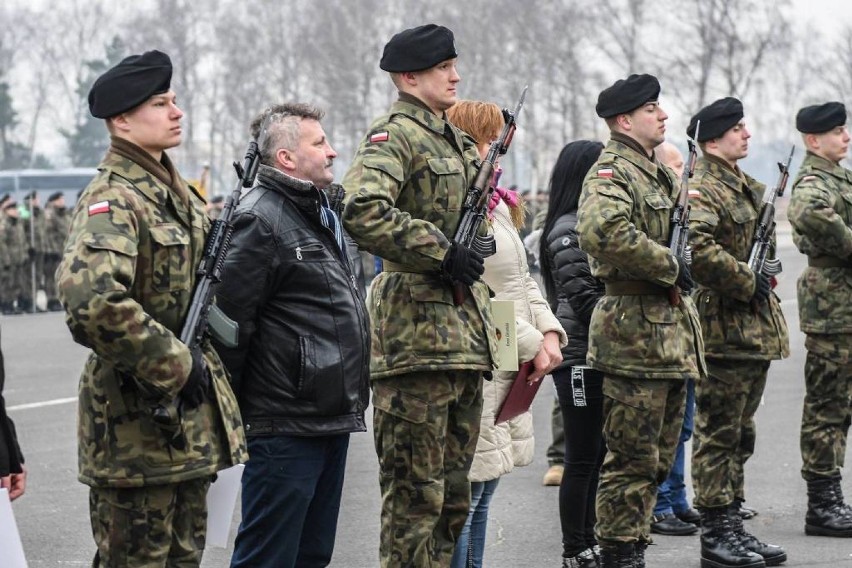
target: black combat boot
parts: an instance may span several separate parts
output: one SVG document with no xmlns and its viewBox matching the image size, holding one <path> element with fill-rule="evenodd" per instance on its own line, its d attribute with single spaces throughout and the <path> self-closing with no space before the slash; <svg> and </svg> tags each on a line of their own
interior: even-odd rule
<svg viewBox="0 0 852 568">
<path fill-rule="evenodd" d="M 701 568 L 764 568 L 766 564 L 761 556 L 745 548 L 734 533 L 728 507 L 702 508 L 701 547 Z"/>
<path fill-rule="evenodd" d="M 729 508 L 729 517 L 731 520 L 733 532 L 738 538 L 741 544 L 748 550 L 758 554 L 763 557 L 766 566 L 776 566 L 786 561 L 787 557 L 785 550 L 780 546 L 764 543 L 745 530 L 743 519 L 739 512 L 740 505 L 735 501 Z"/>
<path fill-rule="evenodd" d="M 622 543 L 615 546 L 609 545 L 601 547 L 601 568 L 636 568 L 634 544 L 630 543 Z"/>
<path fill-rule="evenodd" d="M 839 479 L 823 478 L 808 481 L 808 508 L 806 516 L 805 534 L 812 535 L 838 537 L 852 537 L 852 512 L 844 502 Z"/>
<path fill-rule="evenodd" d="M 646 568 L 645 559 L 645 552 L 648 546 L 647 542 L 640 541 L 635 544 L 634 549 L 634 568 Z"/>
</svg>

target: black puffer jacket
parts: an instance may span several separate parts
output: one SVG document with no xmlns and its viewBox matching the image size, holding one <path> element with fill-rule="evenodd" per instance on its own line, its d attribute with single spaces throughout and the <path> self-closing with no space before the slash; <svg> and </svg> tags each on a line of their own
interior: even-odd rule
<svg viewBox="0 0 852 568">
<path fill-rule="evenodd" d="M 556 305 L 552 307 L 569 337 L 569 344 L 562 349 L 563 361 L 559 368 L 577 365 L 585 365 L 588 345 L 588 328 L 592 312 L 599 298 L 604 295 L 604 284 L 591 275 L 587 254 L 579 248 L 576 232 L 577 214 L 573 212 L 560 216 L 549 233 L 544 236 L 551 268 L 550 274 L 543 274 L 542 277 L 550 278 L 556 292 Z"/>
<path fill-rule="evenodd" d="M 18 442 L 14 424 L 11 419 L 7 417 L 4 399 L 2 395 L 5 379 L 5 370 L 2 352 L 0 350 L 0 477 L 5 477 L 12 473 L 21 473 L 24 460 Z"/>
<path fill-rule="evenodd" d="M 362 285 L 358 283 L 353 266 L 361 261 L 356 251 L 350 250 L 346 262 L 331 231 L 323 226 L 320 219 L 321 192 L 309 183 L 297 180 L 269 167 L 261 166 L 257 186 L 244 197 L 235 216 L 233 238 L 217 294 L 218 305 L 240 325 L 239 345 L 235 350 L 216 345 L 229 372 L 237 396 L 247 435 L 325 435 L 365 430 L 364 413 L 368 403 L 370 335 Z M 328 192 L 336 195 L 335 185 Z"/>
</svg>

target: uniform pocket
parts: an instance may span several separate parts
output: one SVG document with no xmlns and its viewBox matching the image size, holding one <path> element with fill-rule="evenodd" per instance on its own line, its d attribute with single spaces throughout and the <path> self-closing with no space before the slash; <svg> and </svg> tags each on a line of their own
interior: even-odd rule
<svg viewBox="0 0 852 568">
<path fill-rule="evenodd" d="M 450 211 L 456 211 L 460 210 L 467 189 L 464 177 L 464 167 L 462 161 L 456 157 L 449 158 L 430 158 L 427 162 L 432 175 L 436 209 Z"/>
<path fill-rule="evenodd" d="M 645 216 L 646 224 L 646 234 L 655 241 L 660 242 L 668 238 L 669 230 L 669 212 L 673 205 L 670 199 L 664 195 L 659 193 L 649 193 L 644 196 L 644 202 L 646 206 Z"/>
<path fill-rule="evenodd" d="M 176 224 L 164 224 L 149 228 L 152 244 L 152 252 L 151 279 L 154 289 L 160 292 L 167 292 L 187 290 L 190 284 L 194 267 L 190 266 L 190 241 L 188 233 L 180 226 Z"/>
<path fill-rule="evenodd" d="M 410 286 L 411 299 L 416 309 L 416 316 L 413 321 L 415 329 L 412 341 L 412 350 L 419 355 L 428 356 L 435 353 L 446 353 L 461 350 L 466 350 L 469 346 L 469 340 L 466 335 L 462 333 L 461 324 L 457 309 L 454 303 L 451 290 L 447 286 L 428 284 L 415 284 Z"/>
<path fill-rule="evenodd" d="M 678 335 L 678 319 L 680 312 L 669 304 L 667 300 L 660 297 L 641 297 L 641 306 L 643 315 L 651 335 L 644 340 L 646 350 L 645 361 L 646 365 L 650 367 L 657 365 L 669 366 L 680 363 L 680 356 L 684 347 L 683 338 Z"/>
<path fill-rule="evenodd" d="M 432 474 L 431 464 L 434 460 L 429 446 L 442 443 L 436 432 L 432 432 L 428 421 L 429 403 L 393 387 L 385 385 L 380 380 L 373 383 L 374 433 L 381 474 L 385 476 L 422 482 L 430 481 Z M 436 463 L 437 468 L 442 464 Z"/>
</svg>

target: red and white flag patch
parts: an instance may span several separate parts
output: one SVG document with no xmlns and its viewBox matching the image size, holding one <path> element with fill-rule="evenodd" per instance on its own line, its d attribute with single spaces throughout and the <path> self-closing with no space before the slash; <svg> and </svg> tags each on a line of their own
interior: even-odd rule
<svg viewBox="0 0 852 568">
<path fill-rule="evenodd" d="M 102 213 L 106 213 L 110 211 L 110 206 L 109 201 L 102 201 L 91 205 L 88 208 L 88 215 L 91 216 Z"/>
<path fill-rule="evenodd" d="M 612 178 L 613 176 L 613 170 L 610 168 L 603 168 L 598 170 L 597 175 L 598 177 L 605 178 Z"/>
<path fill-rule="evenodd" d="M 699 190 L 695 189 L 689 189 L 688 192 L 688 197 L 691 198 L 696 198 L 700 197 L 701 194 Z"/>
<path fill-rule="evenodd" d="M 384 132 L 379 132 L 375 133 L 370 136 L 370 142 L 373 143 L 384 142 L 388 141 L 389 137 L 389 133 L 386 131 L 382 131 Z"/>
</svg>

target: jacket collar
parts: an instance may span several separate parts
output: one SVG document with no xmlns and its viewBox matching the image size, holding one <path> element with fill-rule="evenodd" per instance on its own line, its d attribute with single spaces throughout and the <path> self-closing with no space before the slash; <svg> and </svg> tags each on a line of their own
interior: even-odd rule
<svg viewBox="0 0 852 568">
<path fill-rule="evenodd" d="M 657 163 L 644 153 L 644 150 L 640 151 L 641 145 L 630 137 L 616 132 L 612 132 L 610 140 L 605 150 L 617 154 L 637 167 L 644 171 L 653 178 L 657 178 L 659 168 Z"/>
<path fill-rule="evenodd" d="M 809 151 L 806 151 L 805 163 L 812 168 L 826 173 L 833 177 L 846 181 L 848 183 L 852 183 L 852 172 L 839 164 L 826 159 Z"/>
<path fill-rule="evenodd" d="M 263 186 L 283 195 L 293 202 L 301 210 L 315 214 L 319 212 L 320 204 L 329 205 L 324 192 L 317 188 L 310 182 L 295 178 L 276 168 L 261 164 L 258 170 L 258 180 Z"/>
<path fill-rule="evenodd" d="M 446 138 L 462 153 L 464 146 L 461 131 L 451 126 L 446 119 L 446 112 L 439 116 L 430 109 L 418 98 L 407 93 L 399 92 L 399 99 L 392 105 L 390 114 L 400 114 L 406 116 L 437 134 Z"/>
<path fill-rule="evenodd" d="M 111 137 L 111 145 L 98 169 L 102 171 L 107 170 L 126 180 L 147 198 L 161 205 L 170 204 L 178 220 L 187 226 L 192 226 L 192 215 L 188 209 L 189 187 L 177 172 L 167 154 L 163 152 L 162 160 L 158 162 L 149 154 L 134 144 L 121 138 Z"/>
<path fill-rule="evenodd" d="M 747 184 L 744 174 L 738 166 L 731 167 L 726 161 L 712 154 L 704 154 L 700 162 L 704 167 L 704 169 L 707 173 L 735 191 L 742 191 Z"/>
</svg>

